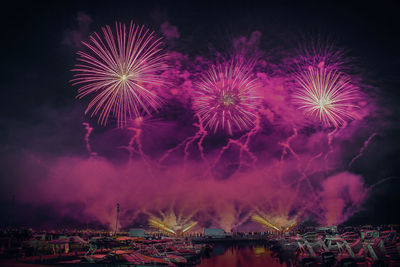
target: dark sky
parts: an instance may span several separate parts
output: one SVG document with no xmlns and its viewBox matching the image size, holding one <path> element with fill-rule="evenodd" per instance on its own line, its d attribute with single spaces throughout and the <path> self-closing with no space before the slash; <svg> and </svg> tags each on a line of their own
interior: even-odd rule
<svg viewBox="0 0 400 267">
<path fill-rule="evenodd" d="M 381 2 L 369 5 L 363 2 L 341 3 L 296 3 L 284 2 L 279 4 L 266 2 L 262 4 L 248 3 L 235 4 L 198 1 L 193 3 L 189 1 L 112 1 L 95 1 L 63 1 L 55 3 L 14 1 L 3 6 L 2 53 L 2 87 L 6 89 L 2 98 L 1 115 L 10 118 L 24 118 L 32 116 L 32 110 L 42 104 L 57 105 L 67 105 L 74 101 L 75 93 L 68 82 L 71 77 L 69 70 L 74 62 L 74 50 L 62 43 L 67 31 L 78 29 L 78 24 L 76 19 L 78 12 L 83 12 L 92 18 L 90 31 L 98 30 L 103 24 L 113 24 L 115 20 L 126 22 L 133 20 L 157 29 L 163 21 L 168 20 L 172 25 L 176 25 L 181 35 L 180 48 L 189 52 L 206 52 L 210 44 L 217 46 L 233 36 L 247 35 L 256 30 L 263 32 L 263 42 L 273 42 L 268 34 L 278 39 L 275 45 L 279 45 L 279 38 L 291 38 L 291 35 L 320 33 L 333 38 L 350 49 L 353 55 L 359 58 L 363 65 L 370 69 L 375 80 L 386 85 L 383 89 L 390 99 L 397 98 L 399 94 L 397 88 L 400 52 L 399 47 L 399 23 L 394 2 Z M 26 88 L 29 83 L 30 90 Z"/>
<path fill-rule="evenodd" d="M 262 32 L 261 49 L 266 44 L 277 47 L 286 45 L 285 40 L 291 40 L 300 35 L 310 36 L 317 33 L 331 38 L 347 48 L 365 71 L 367 80 L 378 88 L 378 105 L 386 107 L 384 115 L 388 122 L 372 151 L 361 164 L 367 164 L 371 161 L 379 162 L 371 167 L 361 165 L 359 172 L 365 174 L 368 183 L 372 184 L 381 178 L 400 175 L 399 158 L 400 131 L 398 102 L 400 98 L 400 27 L 398 11 L 394 2 L 376 1 L 373 5 L 364 1 L 336 3 L 336 1 L 296 2 L 280 1 L 276 3 L 256 3 L 227 1 L 223 3 L 200 1 L 142 1 L 12 1 L 2 5 L 1 58 L 1 91 L 0 118 L 1 156 L 3 168 L 1 179 L 4 191 L 11 183 L 8 179 L 16 179 L 7 170 L 7 166 L 12 165 L 18 152 L 38 142 L 42 142 L 44 152 L 51 153 L 66 145 L 71 145 L 76 152 L 82 151 L 82 144 L 76 142 L 85 133 L 76 117 L 82 117 L 83 105 L 75 100 L 76 91 L 69 82 L 72 76 L 70 70 L 75 62 L 76 48 L 65 43 L 66 35 L 80 27 L 76 19 L 79 13 L 88 15 L 91 19 L 89 33 L 106 24 L 113 24 L 115 20 L 126 22 L 133 20 L 156 29 L 166 20 L 177 27 L 181 36 L 175 49 L 190 54 L 206 54 L 211 46 L 219 48 L 224 47 L 235 36 L 247 35 L 256 30 Z M 370 217 L 366 214 L 376 213 L 376 223 L 400 222 L 400 215 L 394 213 L 400 200 L 399 191 L 399 182 L 393 181 L 368 200 L 369 213 L 365 211 L 355 217 L 355 223 Z M 50 143 L 49 139 L 63 140 L 59 147 L 52 142 L 52 147 L 45 147 Z M 70 118 L 57 119 L 57 113 L 72 113 Z M 63 136 L 57 138 L 52 135 L 65 128 Z M 42 141 L 33 141 L 32 136 L 44 136 Z M 381 171 L 376 170 L 378 164 Z"/>
</svg>

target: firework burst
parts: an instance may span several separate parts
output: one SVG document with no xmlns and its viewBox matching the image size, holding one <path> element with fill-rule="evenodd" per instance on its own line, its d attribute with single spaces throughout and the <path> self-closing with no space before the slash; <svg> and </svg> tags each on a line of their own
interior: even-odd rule
<svg viewBox="0 0 400 267">
<path fill-rule="evenodd" d="M 334 69 L 326 68 L 323 64 L 319 64 L 318 67 L 309 66 L 309 68 L 299 73 L 296 77 L 296 81 L 299 86 L 298 90 L 294 93 L 293 98 L 294 103 L 309 116 L 321 122 L 328 127 L 333 126 L 340 127 L 344 122 L 355 119 L 355 110 L 358 109 L 357 102 L 360 97 L 359 89 L 353 85 L 350 77 Z"/>
<path fill-rule="evenodd" d="M 77 58 L 79 62 L 74 70 L 75 74 L 72 84 L 80 86 L 77 97 L 81 98 L 89 95 L 94 96 L 86 109 L 85 114 L 91 111 L 91 117 L 99 114 L 98 121 L 100 125 L 106 125 L 111 113 L 117 120 L 119 128 L 125 126 L 128 119 L 139 117 L 143 111 L 149 114 L 152 110 L 156 110 L 160 105 L 160 100 L 152 90 L 152 88 L 163 84 L 163 80 L 159 73 L 166 69 L 165 60 L 165 54 L 162 49 L 162 41 L 151 32 L 143 26 L 138 26 L 131 22 L 129 28 L 124 24 L 116 22 L 115 34 L 108 25 L 102 29 L 103 37 L 96 33 L 90 36 L 90 42 L 83 44 L 89 49 L 88 53 L 80 51 Z"/>
<path fill-rule="evenodd" d="M 199 80 L 196 84 L 196 90 L 193 105 L 196 113 L 204 123 L 205 127 L 210 129 L 215 132 L 221 129 L 227 131 L 231 136 L 234 130 L 247 130 L 254 126 L 259 98 L 255 92 L 257 85 L 256 80 L 251 72 L 252 68 L 252 64 L 248 64 L 240 62 L 230 61 L 216 66 L 212 66 L 205 74 L 201 76 Z"/>
<path fill-rule="evenodd" d="M 177 216 L 174 212 L 170 212 L 165 214 L 162 213 L 162 218 L 158 218 L 154 216 L 150 216 L 149 221 L 148 220 L 149 226 L 150 226 L 156 229 L 158 229 L 170 235 L 180 235 L 184 234 L 189 231 L 198 224 L 194 221 L 191 221 L 191 216 L 184 218 L 180 215 Z"/>
<path fill-rule="evenodd" d="M 295 219 L 289 219 L 285 216 L 279 216 L 271 217 L 271 219 L 267 219 L 268 216 L 266 214 L 262 214 L 262 216 L 255 214 L 251 217 L 253 221 L 261 224 L 268 228 L 275 230 L 279 232 L 285 232 L 289 231 L 294 227 L 298 224 L 297 223 Z"/>
</svg>

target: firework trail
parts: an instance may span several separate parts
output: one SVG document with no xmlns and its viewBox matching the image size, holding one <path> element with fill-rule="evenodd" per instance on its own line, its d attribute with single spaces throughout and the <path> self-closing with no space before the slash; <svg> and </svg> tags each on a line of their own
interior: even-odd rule
<svg viewBox="0 0 400 267">
<path fill-rule="evenodd" d="M 293 128 L 293 134 L 288 137 L 285 141 L 278 142 L 279 145 L 282 146 L 282 151 L 279 162 L 280 177 L 282 177 L 283 165 L 285 156 L 288 154 L 288 150 L 299 162 L 299 158 L 298 156 L 291 147 L 290 144 L 291 141 L 298 136 L 297 129 L 295 128 Z M 300 188 L 300 182 L 296 179 L 294 182 L 296 183 L 298 188 Z M 282 178 L 277 182 L 279 182 L 281 187 L 283 187 Z"/>
<path fill-rule="evenodd" d="M 198 127 L 201 134 L 201 136 L 198 142 L 197 141 L 197 146 L 200 152 L 201 157 L 204 163 L 205 162 L 206 162 L 208 166 L 208 162 L 206 158 L 205 159 L 204 149 L 202 145 L 204 140 L 208 133 L 204 128 L 201 118 L 198 115 L 199 124 L 194 124 L 194 126 Z"/>
<path fill-rule="evenodd" d="M 97 153 L 93 152 L 92 153 L 90 142 L 90 136 L 93 130 L 89 123 L 84 122 L 84 123 L 81 124 L 85 126 L 86 133 L 84 139 L 85 139 L 86 147 L 87 151 L 91 157 L 97 155 Z"/>
<path fill-rule="evenodd" d="M 240 170 L 242 166 L 252 167 L 255 168 L 255 164 L 257 160 L 257 157 L 250 151 L 249 144 L 250 141 L 252 136 L 256 135 L 261 129 L 260 124 L 260 119 L 258 115 L 257 114 L 255 122 L 255 126 L 247 133 L 243 135 L 239 138 L 238 139 L 234 139 L 230 138 L 227 144 L 223 147 L 221 149 L 213 165 L 215 167 L 221 159 L 223 155 L 232 145 L 236 145 L 240 148 L 239 153 L 239 165 L 238 170 Z M 249 156 L 251 160 L 251 164 L 248 164 L 244 162 L 243 157 L 245 151 L 248 156 Z"/>
<path fill-rule="evenodd" d="M 159 162 L 160 164 L 170 156 L 173 152 L 177 151 L 177 150 L 185 145 L 185 149 L 188 142 L 193 142 L 192 140 L 199 137 L 197 132 L 194 136 L 188 137 L 183 140 L 185 141 L 183 141 L 176 146 L 168 150 L 159 160 Z"/>
<path fill-rule="evenodd" d="M 245 141 L 244 142 L 240 147 L 240 151 L 239 160 L 240 160 L 239 165 L 239 170 L 242 165 L 243 159 L 242 161 L 243 153 L 246 152 L 249 157 L 250 157 L 252 161 L 252 165 L 255 169 L 255 164 L 257 160 L 257 157 L 250 151 L 249 144 L 250 141 L 252 136 L 256 135 L 261 129 L 260 124 L 260 119 L 258 115 L 257 114 L 255 122 L 255 126 L 247 133 L 244 136 Z"/>
<path fill-rule="evenodd" d="M 105 126 L 111 114 L 117 118 L 118 127 L 125 127 L 127 119 L 139 117 L 142 111 L 149 113 L 160 106 L 160 100 L 152 90 L 153 87 L 162 85 L 164 81 L 160 73 L 166 69 L 165 60 L 165 55 L 162 49 L 162 42 L 151 32 L 143 26 L 136 26 L 132 21 L 128 29 L 125 24 L 116 23 L 115 34 L 109 26 L 102 28 L 103 38 L 95 32 L 90 38 L 90 43 L 82 43 L 89 49 L 88 53 L 80 51 L 77 58 L 79 62 L 72 71 L 77 72 L 71 82 L 79 86 L 77 98 L 82 98 L 89 95 L 93 96 L 84 113 L 91 111 L 91 117 L 99 114 L 98 123 Z"/>
<path fill-rule="evenodd" d="M 205 157 L 203 148 L 202 143 L 207 135 L 207 131 L 205 129 L 203 125 L 203 122 L 200 116 L 197 116 L 199 123 L 194 123 L 193 125 L 199 129 L 193 137 L 186 142 L 184 150 L 184 162 L 185 160 L 185 163 L 189 156 L 189 148 L 191 144 L 193 144 L 196 139 L 199 139 L 198 143 L 197 141 L 197 146 L 200 152 L 200 155 L 203 161 L 207 163 L 208 163 Z"/>
<path fill-rule="evenodd" d="M 277 143 L 283 147 L 280 159 L 280 163 L 283 163 L 285 157 L 288 153 L 288 151 L 297 159 L 299 159 L 298 155 L 297 155 L 291 147 L 290 144 L 291 141 L 298 136 L 297 129 L 295 128 L 293 128 L 293 134 L 286 139 L 286 141 L 282 142 L 284 141 Z"/>
<path fill-rule="evenodd" d="M 297 74 L 296 78 L 299 88 L 293 95 L 293 102 L 310 117 L 321 122 L 324 126 L 329 127 L 333 126 L 337 129 L 347 121 L 355 118 L 354 110 L 358 108 L 356 101 L 360 99 L 358 88 L 352 85 L 350 77 L 334 69 L 328 68 L 321 64 L 317 67 L 310 66 L 305 70 Z"/>
<path fill-rule="evenodd" d="M 348 123 L 347 124 L 346 120 L 340 128 L 335 128 L 332 131 L 328 132 L 327 137 L 328 151 L 325 155 L 324 158 L 325 166 L 328 166 L 328 158 L 330 154 L 334 152 L 333 143 L 335 137 L 341 134 L 342 131 L 347 127 Z"/>
<path fill-rule="evenodd" d="M 204 153 L 204 149 L 202 145 L 203 142 L 208 133 L 205 129 L 203 125 L 203 122 L 200 116 L 196 115 L 199 121 L 199 123 L 194 123 L 193 125 L 199 129 L 195 134 L 194 136 L 188 137 L 186 138 L 180 143 L 176 146 L 170 149 L 160 158 L 159 163 L 161 163 L 168 158 L 171 154 L 172 153 L 183 147 L 184 153 L 184 164 L 185 164 L 189 156 L 189 149 L 192 144 L 197 140 L 198 140 L 197 145 L 197 147 L 200 153 L 201 158 L 208 168 L 209 173 L 210 173 L 208 161 L 207 160 Z"/>
<path fill-rule="evenodd" d="M 296 187 L 297 189 L 297 193 L 300 189 L 300 182 L 305 181 L 310 190 L 310 191 L 315 199 L 317 199 L 317 195 L 306 172 L 307 169 L 313 160 L 314 160 L 320 156 L 320 154 L 317 155 L 311 158 L 309 162 L 306 164 L 305 168 L 302 168 L 303 165 L 298 154 L 294 151 L 290 144 L 291 141 L 298 136 L 297 128 L 293 128 L 293 134 L 287 138 L 284 142 L 282 141 L 277 144 L 281 145 L 283 147 L 280 159 L 281 171 L 285 157 L 289 151 L 298 162 L 297 169 L 301 175 L 302 177 L 299 179 L 295 181 L 297 185 Z M 281 186 L 283 186 L 282 183 Z"/>
<path fill-rule="evenodd" d="M 211 67 L 206 73 L 201 76 L 199 80 L 195 85 L 196 90 L 193 101 L 193 106 L 196 113 L 205 122 L 205 127 L 214 131 L 223 130 L 228 132 L 231 136 L 234 130 L 247 130 L 254 126 L 254 121 L 256 118 L 256 113 L 259 100 L 255 93 L 257 86 L 256 80 L 251 73 L 254 64 L 231 60 L 231 61 Z"/>
<path fill-rule="evenodd" d="M 378 134 L 374 132 L 375 133 L 372 133 L 369 137 L 364 143 L 359 152 L 350 162 L 348 165 L 349 169 L 351 167 L 354 162 L 364 154 L 364 152 L 373 138 Z"/>
<path fill-rule="evenodd" d="M 148 163 L 149 162 L 147 157 L 143 151 L 143 148 L 141 143 L 141 139 L 142 129 L 130 127 L 127 129 L 133 132 L 133 134 L 129 142 L 127 147 L 124 147 L 128 150 L 129 154 L 129 159 L 131 162 L 133 154 L 134 153 L 135 153 L 139 155 L 142 159 L 143 160 Z M 135 143 L 136 145 L 137 148 L 135 148 Z"/>
<path fill-rule="evenodd" d="M 134 154 L 138 155 L 144 163 L 148 169 L 151 174 L 154 175 L 154 166 L 152 166 L 151 161 L 149 157 L 143 150 L 142 140 L 141 139 L 144 132 L 146 132 L 146 127 L 152 125 L 148 123 L 151 121 L 153 122 L 156 121 L 149 117 L 138 117 L 137 119 L 131 120 L 127 123 L 126 129 L 132 133 L 132 134 L 127 146 L 121 146 L 122 149 L 126 149 L 129 153 L 128 164 L 131 164 L 133 159 Z"/>
<path fill-rule="evenodd" d="M 339 128 L 333 128 L 335 129 L 327 134 L 328 144 L 328 151 L 325 155 L 324 158 L 325 166 L 328 166 L 328 156 L 334 151 L 333 146 L 333 142 L 335 134 L 337 133 Z M 345 122 L 344 126 L 344 128 L 346 124 Z"/>
<path fill-rule="evenodd" d="M 378 182 L 372 185 L 368 188 L 368 192 L 372 191 L 375 187 L 379 185 L 387 182 L 388 181 L 392 180 L 396 180 L 400 179 L 400 177 L 396 176 L 389 176 L 391 177 L 387 177 L 382 179 Z"/>
<path fill-rule="evenodd" d="M 311 158 L 310 159 L 307 163 L 305 169 L 304 167 L 304 171 L 307 171 L 308 170 L 310 166 L 313 161 L 319 158 L 323 155 L 323 152 L 321 152 Z"/>
</svg>

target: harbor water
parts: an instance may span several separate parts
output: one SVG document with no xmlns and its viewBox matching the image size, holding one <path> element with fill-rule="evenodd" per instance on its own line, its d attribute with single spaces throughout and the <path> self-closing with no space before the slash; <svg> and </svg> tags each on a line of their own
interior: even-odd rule
<svg viewBox="0 0 400 267">
<path fill-rule="evenodd" d="M 195 266 L 208 267 L 237 267 L 250 266 L 248 267 L 269 266 L 275 267 L 282 266 L 288 266 L 285 261 L 273 256 L 273 252 L 269 249 L 269 245 L 261 243 L 245 243 L 241 244 L 215 244 L 209 254 L 202 257 L 200 264 Z"/>
</svg>

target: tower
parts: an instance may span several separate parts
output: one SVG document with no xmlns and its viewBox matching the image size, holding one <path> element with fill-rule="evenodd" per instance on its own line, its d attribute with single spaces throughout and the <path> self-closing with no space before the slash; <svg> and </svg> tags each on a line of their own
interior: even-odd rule
<svg viewBox="0 0 400 267">
<path fill-rule="evenodd" d="M 119 203 L 117 203 L 117 214 L 116 218 L 115 231 L 114 235 L 118 234 L 117 233 L 118 227 L 118 221 L 119 217 L 120 207 Z"/>
</svg>

